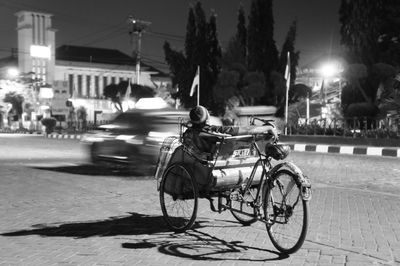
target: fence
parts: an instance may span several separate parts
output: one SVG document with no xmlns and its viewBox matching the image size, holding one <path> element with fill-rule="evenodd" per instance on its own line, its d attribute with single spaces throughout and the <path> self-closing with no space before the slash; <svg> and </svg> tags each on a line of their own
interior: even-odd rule
<svg viewBox="0 0 400 266">
<path fill-rule="evenodd" d="M 400 138 L 400 133 L 399 126 L 400 118 L 391 118 L 379 119 L 368 117 L 350 117 L 352 118 L 332 119 L 331 120 L 325 119 L 315 119 L 308 122 L 300 123 L 290 123 L 287 125 L 288 135 L 318 135 L 337 136 L 365 138 Z"/>
<path fill-rule="evenodd" d="M 96 123 L 93 121 L 80 121 L 68 122 L 66 123 L 66 127 L 56 126 L 55 128 L 55 132 L 68 131 L 66 132 L 75 133 L 84 133 L 95 129 L 102 125 L 110 123 L 110 121 L 106 120 L 99 120 L 101 121 L 96 121 Z"/>
</svg>

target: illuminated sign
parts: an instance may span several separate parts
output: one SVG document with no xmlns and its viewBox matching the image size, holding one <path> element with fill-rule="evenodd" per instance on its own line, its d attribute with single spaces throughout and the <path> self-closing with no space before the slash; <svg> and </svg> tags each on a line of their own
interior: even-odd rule
<svg viewBox="0 0 400 266">
<path fill-rule="evenodd" d="M 50 46 L 45 46 L 31 45 L 30 50 L 30 55 L 33 57 L 49 59 L 51 58 L 51 51 Z"/>
<path fill-rule="evenodd" d="M 50 99 L 54 97 L 54 93 L 52 88 L 41 87 L 40 90 L 39 94 L 39 98 L 43 98 Z"/>
</svg>

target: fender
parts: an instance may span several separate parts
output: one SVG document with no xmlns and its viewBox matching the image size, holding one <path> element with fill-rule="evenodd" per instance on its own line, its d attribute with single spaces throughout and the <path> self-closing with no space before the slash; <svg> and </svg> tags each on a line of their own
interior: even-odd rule
<svg viewBox="0 0 400 266">
<path fill-rule="evenodd" d="M 268 173 L 268 176 L 272 181 L 274 176 L 278 170 L 285 169 L 290 171 L 294 174 L 296 179 L 297 179 L 298 184 L 300 184 L 301 188 L 301 195 L 303 199 L 307 201 L 311 200 L 312 195 L 311 190 L 311 184 L 309 178 L 305 175 L 303 173 L 300 168 L 293 163 L 291 162 L 283 162 L 274 166 Z"/>
</svg>

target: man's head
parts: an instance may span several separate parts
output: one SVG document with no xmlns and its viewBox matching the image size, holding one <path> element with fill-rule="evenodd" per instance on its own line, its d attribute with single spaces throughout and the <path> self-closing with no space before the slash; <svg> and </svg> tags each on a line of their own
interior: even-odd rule
<svg viewBox="0 0 400 266">
<path fill-rule="evenodd" d="M 192 123 L 195 125 L 205 125 L 210 116 L 208 110 L 204 107 L 199 105 L 199 106 L 194 107 L 190 112 L 189 115 L 191 122 Z"/>
</svg>

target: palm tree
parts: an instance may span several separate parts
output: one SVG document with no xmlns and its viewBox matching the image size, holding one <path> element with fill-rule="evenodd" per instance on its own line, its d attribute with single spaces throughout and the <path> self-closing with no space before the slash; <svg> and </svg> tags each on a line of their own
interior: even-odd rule
<svg viewBox="0 0 400 266">
<path fill-rule="evenodd" d="M 24 98 L 21 94 L 19 94 L 16 92 L 10 92 L 6 94 L 4 100 L 2 101 L 10 103 L 12 105 L 12 109 L 16 116 L 17 115 L 18 116 L 19 126 L 21 128 L 23 127 L 22 123 L 23 103 L 25 99 Z"/>
</svg>

